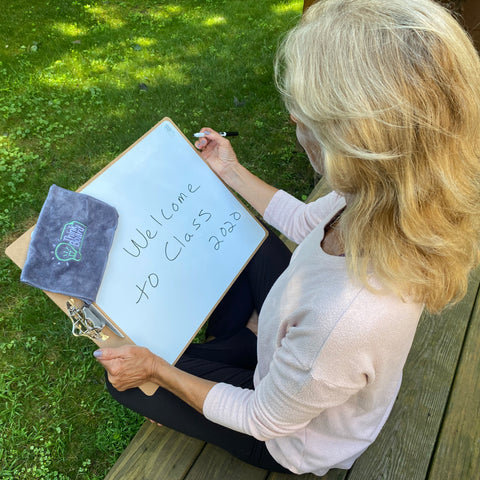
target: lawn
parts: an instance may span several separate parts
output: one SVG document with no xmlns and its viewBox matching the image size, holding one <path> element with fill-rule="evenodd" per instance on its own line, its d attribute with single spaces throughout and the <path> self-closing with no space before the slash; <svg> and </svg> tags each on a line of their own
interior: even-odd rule
<svg viewBox="0 0 480 480">
<path fill-rule="evenodd" d="M 102 479 L 144 420 L 113 402 L 105 390 L 102 368 L 92 359 L 93 342 L 71 336 L 69 319 L 41 292 L 19 283 L 19 269 L 3 254 L 5 247 L 35 222 L 51 184 L 75 190 L 165 116 L 169 116 L 189 138 L 202 126 L 241 132 L 233 141 L 240 160 L 263 179 L 302 198 L 311 190 L 314 178 L 305 155 L 297 147 L 293 128 L 273 83 L 272 61 L 280 37 L 299 19 L 303 2 L 297 0 L 122 0 L 5 0 L 0 11 L 0 286 L 0 365 L 0 479 Z"/>
</svg>

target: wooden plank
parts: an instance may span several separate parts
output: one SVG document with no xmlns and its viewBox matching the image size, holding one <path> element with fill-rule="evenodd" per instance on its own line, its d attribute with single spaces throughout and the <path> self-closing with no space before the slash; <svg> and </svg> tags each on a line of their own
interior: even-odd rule
<svg viewBox="0 0 480 480">
<path fill-rule="evenodd" d="M 475 45 L 480 52 L 480 3 L 476 0 L 465 0 L 461 6 L 461 11 L 464 22 L 467 29 L 471 35 Z"/>
<path fill-rule="evenodd" d="M 304 12 L 314 3 L 318 0 L 304 0 L 303 11 Z"/>
<path fill-rule="evenodd" d="M 348 472 L 345 470 L 332 469 L 325 475 L 320 477 L 312 474 L 305 474 L 301 475 L 289 474 L 271 473 L 266 480 L 344 480 Z"/>
<path fill-rule="evenodd" d="M 186 477 L 185 480 L 256 480 L 265 480 L 268 474 L 268 471 L 249 465 L 239 460 L 224 450 L 208 443 Z"/>
<path fill-rule="evenodd" d="M 480 467 L 480 347 L 480 292 L 479 292 L 462 353 L 445 417 L 429 475 L 432 480 L 440 478 L 444 480 L 471 479 L 479 477 Z"/>
<path fill-rule="evenodd" d="M 390 480 L 425 480 L 445 409 L 467 327 L 479 285 L 480 271 L 478 268 L 472 275 L 467 296 L 457 305 L 448 309 L 439 316 L 423 315 L 405 368 L 403 385 L 391 415 L 384 428 L 375 442 L 356 462 L 350 471 L 348 480 L 359 480 L 384 478 Z"/>
<path fill-rule="evenodd" d="M 201 441 L 176 432 L 165 427 L 160 427 L 146 421 L 137 434 L 106 476 L 104 480 L 121 480 L 132 479 L 139 480 L 143 479 L 154 480 L 182 480 L 204 447 L 205 443 Z"/>
<path fill-rule="evenodd" d="M 325 477 L 321 477 L 311 474 L 304 474 L 300 475 L 290 474 L 284 474 L 276 473 L 272 472 L 267 478 L 267 480 L 317 480 L 321 480 L 325 479 Z"/>
<path fill-rule="evenodd" d="M 327 182 L 326 181 L 325 177 L 322 177 L 315 185 L 307 199 L 307 203 L 315 200 L 331 192 L 331 188 Z"/>
</svg>

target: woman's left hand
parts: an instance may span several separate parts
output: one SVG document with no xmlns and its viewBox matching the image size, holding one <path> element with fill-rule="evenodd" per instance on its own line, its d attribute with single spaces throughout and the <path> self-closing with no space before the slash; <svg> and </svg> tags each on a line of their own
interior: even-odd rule
<svg viewBox="0 0 480 480">
<path fill-rule="evenodd" d="M 95 358 L 101 363 L 108 373 L 108 379 L 116 390 L 121 391 L 140 386 L 148 382 L 152 382 L 170 391 L 202 414 L 205 399 L 215 382 L 194 376 L 171 365 L 167 361 L 156 355 L 146 348 L 135 346 L 123 346 L 118 348 L 103 348 L 94 352 Z"/>
<path fill-rule="evenodd" d="M 164 360 L 153 354 L 148 348 L 127 345 L 117 348 L 104 348 L 94 352 L 95 358 L 101 363 L 108 373 L 108 378 L 111 384 L 119 391 L 123 391 L 131 388 L 138 387 L 148 382 L 154 381 L 157 372 L 159 368 Z"/>
</svg>

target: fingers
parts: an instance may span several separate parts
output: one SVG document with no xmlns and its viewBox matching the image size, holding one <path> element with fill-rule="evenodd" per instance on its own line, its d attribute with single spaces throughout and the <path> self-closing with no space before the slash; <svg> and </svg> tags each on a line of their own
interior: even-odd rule
<svg viewBox="0 0 480 480">
<path fill-rule="evenodd" d="M 94 351 L 93 354 L 96 359 L 106 361 L 104 360 L 109 360 L 120 357 L 121 356 L 119 350 L 119 349 L 108 348 L 105 348 Z"/>
<path fill-rule="evenodd" d="M 195 142 L 195 146 L 197 149 L 202 150 L 207 147 L 210 143 L 215 142 L 220 144 L 224 143 L 225 144 L 231 143 L 219 134 L 219 133 L 212 129 L 207 127 L 203 127 L 199 132 L 206 135 Z"/>
<path fill-rule="evenodd" d="M 131 352 L 132 346 L 128 345 L 125 345 L 120 347 L 114 348 L 105 348 L 99 349 L 93 352 L 93 356 L 100 361 L 106 361 L 115 359 L 120 358 L 124 358 L 128 356 Z"/>
<path fill-rule="evenodd" d="M 206 147 L 208 142 L 207 141 L 205 138 L 201 138 L 195 142 L 195 147 L 200 150 L 202 150 Z"/>
<path fill-rule="evenodd" d="M 200 150 L 201 150 L 206 147 L 209 142 L 208 143 L 207 137 L 210 136 L 213 131 L 209 128 L 203 127 L 200 131 L 200 133 L 202 133 L 206 135 L 195 142 L 195 147 Z"/>
</svg>

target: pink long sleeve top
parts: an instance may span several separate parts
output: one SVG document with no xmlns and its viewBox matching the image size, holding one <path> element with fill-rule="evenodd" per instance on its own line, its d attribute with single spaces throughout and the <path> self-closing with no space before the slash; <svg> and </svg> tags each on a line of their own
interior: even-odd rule
<svg viewBox="0 0 480 480">
<path fill-rule="evenodd" d="M 282 465 L 297 474 L 309 472 L 322 476 L 331 468 L 348 469 L 367 447 L 374 441 L 390 413 L 401 383 L 403 366 L 411 346 L 422 308 L 419 303 L 408 303 L 393 294 L 375 294 L 351 279 L 347 272 L 345 258 L 326 254 L 321 247 L 325 225 L 346 204 L 342 196 L 332 193 L 310 204 L 305 204 L 280 190 L 274 196 L 265 212 L 264 219 L 298 244 L 289 266 L 273 286 L 259 315 L 258 346 L 258 363 L 254 376 L 254 391 L 220 383 L 212 388 L 204 402 L 204 414 L 210 420 L 265 441 L 270 454 Z"/>
</svg>

